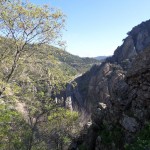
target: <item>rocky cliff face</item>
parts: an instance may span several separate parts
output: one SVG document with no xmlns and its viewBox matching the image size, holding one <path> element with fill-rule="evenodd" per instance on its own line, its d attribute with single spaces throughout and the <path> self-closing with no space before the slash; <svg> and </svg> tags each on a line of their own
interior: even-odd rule
<svg viewBox="0 0 150 150">
<path fill-rule="evenodd" d="M 142 51 L 146 47 L 150 44 L 150 22 L 149 20 L 145 22 L 144 22 L 139 25 L 135 27 L 129 32 L 128 33 L 128 37 L 123 40 L 123 44 L 116 49 L 113 56 L 112 57 L 107 59 L 109 61 L 114 63 L 115 62 L 119 64 L 123 64 L 126 59 L 128 60 L 132 59 Z"/>
<path fill-rule="evenodd" d="M 133 28 L 131 32 L 128 33 L 128 37 L 124 41 L 122 45 L 116 49 L 113 56 L 109 58 L 103 63 L 99 66 L 95 66 L 88 72 L 78 79 L 76 81 L 78 84 L 74 89 L 71 96 L 73 101 L 82 102 L 83 106 L 88 112 L 92 113 L 92 125 L 89 130 L 89 132 L 86 139 L 84 139 L 83 145 L 86 144 L 86 149 L 91 150 L 96 150 L 125 149 L 125 145 L 132 143 L 135 139 L 136 135 L 150 120 L 150 45 L 150 19 Z M 79 100 L 75 95 L 81 95 Z"/>
<path fill-rule="evenodd" d="M 93 126 L 92 131 L 95 127 L 98 132 L 95 138 L 95 145 L 89 145 L 89 149 L 103 150 L 104 149 L 124 149 L 126 144 L 132 143 L 135 139 L 135 135 L 150 121 L 150 47 L 148 47 L 140 53 L 135 59 L 132 63 L 130 68 L 125 75 L 124 75 L 119 72 L 120 76 L 116 75 L 112 83 L 112 91 L 110 98 L 102 102 L 107 106 L 103 107 L 101 102 L 93 114 Z M 106 144 L 106 136 L 108 132 L 108 137 L 110 141 Z M 111 134 L 117 137 L 114 138 L 118 138 L 117 141 L 109 135 Z M 109 146 L 107 144 L 111 144 Z"/>
</svg>

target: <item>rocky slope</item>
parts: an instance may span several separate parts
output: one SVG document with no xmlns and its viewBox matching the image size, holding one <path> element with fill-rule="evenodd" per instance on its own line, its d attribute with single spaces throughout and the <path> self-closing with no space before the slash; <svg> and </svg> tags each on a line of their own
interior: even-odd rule
<svg viewBox="0 0 150 150">
<path fill-rule="evenodd" d="M 111 57 L 106 59 L 106 61 L 99 66 L 94 66 L 90 71 L 86 73 L 82 76 L 76 79 L 77 84 L 76 87 L 72 88 L 71 97 L 73 102 L 77 104 L 81 108 L 86 109 L 89 113 L 92 113 L 92 124 L 88 131 L 87 137 L 83 139 L 83 144 L 79 146 L 88 150 L 108 150 L 112 149 L 116 150 L 129 149 L 139 149 L 141 144 L 142 145 L 141 149 L 150 149 L 150 137 L 146 137 L 140 141 L 141 136 L 137 137 L 142 130 L 145 130 L 145 127 L 150 125 L 150 58 L 150 19 L 133 28 L 128 34 L 127 38 L 125 38 L 123 44 L 115 50 L 114 55 Z M 129 145 L 135 141 L 137 141 L 135 145 Z M 147 133 L 150 133 L 150 130 L 146 130 Z"/>
</svg>

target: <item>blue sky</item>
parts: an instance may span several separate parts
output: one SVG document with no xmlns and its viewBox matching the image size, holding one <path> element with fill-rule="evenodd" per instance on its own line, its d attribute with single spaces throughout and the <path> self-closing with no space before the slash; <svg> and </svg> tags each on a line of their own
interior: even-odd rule
<svg viewBox="0 0 150 150">
<path fill-rule="evenodd" d="M 122 40 L 128 35 L 125 34 L 133 28 L 133 27 L 137 25 L 143 21 L 150 19 L 150 0 L 29 0 L 32 2 L 39 5 L 44 4 L 48 4 L 54 7 L 61 9 L 67 16 L 66 29 L 68 30 L 64 34 L 64 40 L 67 41 L 67 51 L 73 54 L 81 56 L 89 56 L 89 57 L 105 55 L 112 55 L 114 51 L 118 46 L 122 44 Z"/>
</svg>

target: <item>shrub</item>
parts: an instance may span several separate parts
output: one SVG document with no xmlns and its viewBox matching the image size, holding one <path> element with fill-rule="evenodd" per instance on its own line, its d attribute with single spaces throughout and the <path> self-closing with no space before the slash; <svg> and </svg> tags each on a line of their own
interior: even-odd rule
<svg viewBox="0 0 150 150">
<path fill-rule="evenodd" d="M 150 123 L 149 123 L 146 125 L 145 126 L 139 133 L 137 133 L 134 143 L 130 144 L 126 144 L 125 146 L 125 150 L 146 150 L 150 149 Z"/>
</svg>

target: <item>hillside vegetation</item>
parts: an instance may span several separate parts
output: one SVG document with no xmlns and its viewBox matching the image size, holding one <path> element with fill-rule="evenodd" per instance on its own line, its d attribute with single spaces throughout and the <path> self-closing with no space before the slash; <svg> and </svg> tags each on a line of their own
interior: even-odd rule
<svg viewBox="0 0 150 150">
<path fill-rule="evenodd" d="M 57 44 L 61 45 L 64 43 L 60 40 L 62 36 L 62 31 L 64 27 L 65 16 L 59 9 L 50 8 L 46 5 L 42 6 L 38 6 L 33 4 L 28 1 L 14 0 L 10 1 L 0 0 L 0 71 L 0 146 L 0 150 L 49 150 L 47 149 L 55 150 L 60 150 L 67 149 L 71 141 L 79 131 L 78 125 L 78 113 L 65 108 L 65 98 L 57 99 L 56 95 L 66 88 L 66 83 L 70 82 L 75 76 L 84 72 L 94 63 L 99 62 L 92 59 L 83 59 L 77 56 L 74 56 L 64 51 L 48 45 Z"/>
<path fill-rule="evenodd" d="M 68 65 L 75 69 L 77 72 L 81 73 L 85 72 L 90 69 L 93 64 L 99 64 L 100 62 L 100 61 L 93 59 L 95 58 L 90 58 L 86 57 L 82 58 L 78 56 L 73 55 L 67 52 L 51 46 L 50 48 L 49 46 L 50 53 L 61 62 L 63 62 L 63 63 Z"/>
<path fill-rule="evenodd" d="M 39 80 L 45 80 L 49 78 L 50 78 L 51 82 L 54 82 L 51 80 L 55 80 L 55 84 L 58 82 L 63 82 L 61 83 L 70 82 L 68 81 L 72 79 L 78 74 L 79 74 L 83 73 L 89 69 L 94 64 L 99 63 L 101 62 L 91 58 L 82 58 L 78 56 L 73 55 L 61 49 L 57 48 L 53 46 L 45 45 L 38 47 L 36 45 L 32 46 L 33 45 L 28 45 L 28 50 L 29 48 L 32 53 L 30 53 L 26 52 L 24 56 L 20 58 L 17 71 L 14 75 L 13 80 L 21 80 L 25 81 L 30 80 L 35 80 L 36 77 L 38 81 Z M 10 52 L 6 57 L 6 59 L 2 61 L 4 63 L 1 66 L 3 71 L 1 73 L 1 77 L 6 73 L 9 71 L 9 63 L 11 63 L 11 58 L 10 60 L 11 55 L 13 52 L 13 50 L 11 50 L 11 54 Z M 4 48 L 5 50 L 5 45 L 9 46 L 10 50 L 12 46 L 10 40 L 2 38 L 1 36 L 0 41 L 0 46 L 1 44 L 0 51 L 1 60 L 4 55 L 3 52 Z"/>
<path fill-rule="evenodd" d="M 11 64 L 13 60 L 12 56 L 13 52 L 11 41 L 2 37 L 1 36 L 0 43 L 0 55 L 1 59 L 0 68 L 1 69 L 0 76 L 1 105 L 0 108 L 0 121 L 4 126 L 0 126 L 0 132 L 1 146 L 3 150 L 14 150 L 18 149 L 23 150 L 32 147 L 31 149 L 36 149 L 41 147 L 45 148 L 43 150 L 47 149 L 47 145 L 50 145 L 51 149 L 60 149 L 60 145 L 63 147 L 67 146 L 76 133 L 71 131 L 75 128 L 74 124 L 77 123 L 78 113 L 74 112 L 70 112 L 70 110 L 63 109 L 65 105 L 64 106 L 65 99 L 56 104 L 54 100 L 56 95 L 61 91 L 65 89 L 67 83 L 75 77 L 75 76 L 84 72 L 94 63 L 98 63 L 99 62 L 92 59 L 86 58 L 81 58 L 77 56 L 72 55 L 62 50 L 51 46 L 45 45 L 39 46 L 41 47 L 35 45 L 33 46 L 29 44 L 27 48 L 33 53 L 29 53 L 27 52 L 19 59 L 16 70 L 11 77 L 8 84 L 3 80 L 11 70 Z M 4 51 L 6 45 L 12 50 L 4 59 Z M 45 116 L 46 121 L 39 121 L 44 119 Z M 48 142 L 47 139 L 51 139 L 51 142 Z M 9 137 L 9 141 L 5 140 Z M 2 92 L 5 87 L 4 93 Z"/>
</svg>

